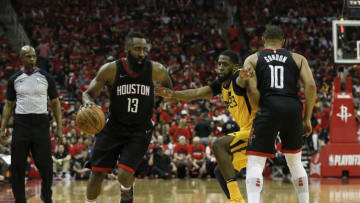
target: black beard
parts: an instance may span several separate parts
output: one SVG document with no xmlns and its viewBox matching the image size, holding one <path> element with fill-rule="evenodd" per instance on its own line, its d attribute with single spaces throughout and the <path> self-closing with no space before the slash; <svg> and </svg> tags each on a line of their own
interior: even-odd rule
<svg viewBox="0 0 360 203">
<path fill-rule="evenodd" d="M 142 58 L 142 62 L 140 65 L 138 62 L 139 60 L 129 53 L 127 56 L 127 60 L 130 65 L 131 69 L 134 73 L 139 74 L 145 71 L 145 63 L 147 59 L 147 58 L 146 56 L 143 60 Z"/>
<path fill-rule="evenodd" d="M 220 81 L 223 82 L 227 81 L 232 75 L 231 71 L 230 73 L 229 73 L 226 75 L 222 77 L 219 77 Z"/>
</svg>

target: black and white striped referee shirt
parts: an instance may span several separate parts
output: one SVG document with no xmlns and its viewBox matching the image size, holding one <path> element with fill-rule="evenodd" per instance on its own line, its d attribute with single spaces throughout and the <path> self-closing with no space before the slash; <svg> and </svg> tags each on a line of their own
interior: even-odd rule
<svg viewBox="0 0 360 203">
<path fill-rule="evenodd" d="M 16 101 L 15 114 L 48 114 L 48 96 L 51 100 L 58 97 L 58 95 L 54 79 L 48 73 L 40 69 L 29 75 L 23 71 L 19 71 L 9 78 L 7 89 L 7 93 L 6 98 L 10 101 Z"/>
</svg>

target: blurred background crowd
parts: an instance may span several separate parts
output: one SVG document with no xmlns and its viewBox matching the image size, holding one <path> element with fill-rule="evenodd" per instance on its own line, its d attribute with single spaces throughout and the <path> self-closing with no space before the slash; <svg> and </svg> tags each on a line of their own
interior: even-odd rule
<svg viewBox="0 0 360 203">
<path fill-rule="evenodd" d="M 290 0 L 286 1 L 272 0 L 259 1 L 213 0 L 140 0 L 135 1 L 120 0 L 116 1 L 76 0 L 51 1 L 33 0 L 13 0 L 12 3 L 17 15 L 38 55 L 38 66 L 52 74 L 56 80 L 62 104 L 64 129 L 64 136 L 56 140 L 51 132 L 54 167 L 54 177 L 62 179 L 88 179 L 90 171 L 86 167 L 94 142 L 94 136 L 82 133 L 75 124 L 75 114 L 81 103 L 81 95 L 102 64 L 124 57 L 124 39 L 127 33 L 134 30 L 143 32 L 151 43 L 150 58 L 167 66 L 176 90 L 201 87 L 208 84 L 216 78 L 215 65 L 218 54 L 227 49 L 238 51 L 242 59 L 250 54 L 262 49 L 263 45 L 261 35 L 267 23 L 277 23 L 282 25 L 286 35 L 285 48 L 304 55 L 308 60 L 316 80 L 318 96 L 312 120 L 313 134 L 304 141 L 305 165 L 311 155 L 328 143 L 332 82 L 336 76 L 353 77 L 353 92 L 356 118 L 360 136 L 360 69 L 355 66 L 345 67 L 335 66 L 333 62 L 331 21 L 339 17 L 343 0 L 328 0 L 325 4 L 320 1 L 302 0 Z M 213 170 L 216 164 L 211 145 L 216 138 L 240 129 L 222 103 L 221 97 L 215 97 L 208 101 L 201 100 L 190 102 L 164 103 L 160 98 L 156 98 L 156 108 L 152 119 L 155 124 L 155 130 L 149 150 L 136 174 L 140 178 L 166 178 L 213 177 Z M 22 67 L 17 52 L 10 44 L 6 34 L 6 26 L 0 24 L 0 112 L 4 106 L 7 79 Z M 286 167 L 278 167 L 285 159 L 278 153 L 276 158 L 268 161 L 264 174 L 273 178 L 285 178 L 288 173 Z M 109 105 L 108 92 L 105 88 L 96 102 L 106 112 Z M 10 138 L 0 143 L 0 155 L 6 157 L 11 153 Z M 7 180 L 9 173 L 5 159 L 0 159 L 0 181 Z M 40 176 L 30 156 L 27 175 L 32 179 Z M 116 168 L 113 173 L 109 174 L 109 178 L 115 178 Z M 52 120 L 51 131 L 57 124 Z M 280 140 L 275 147 L 281 147 Z M 11 134 L 11 124 L 7 132 Z M 240 171 L 239 176 L 243 177 L 244 173 Z"/>
</svg>

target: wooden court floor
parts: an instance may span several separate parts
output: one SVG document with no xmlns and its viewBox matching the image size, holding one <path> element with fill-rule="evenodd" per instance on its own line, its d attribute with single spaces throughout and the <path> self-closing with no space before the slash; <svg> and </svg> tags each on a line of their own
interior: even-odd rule
<svg viewBox="0 0 360 203">
<path fill-rule="evenodd" d="M 182 180 L 174 179 L 172 180 L 137 180 L 135 188 L 135 203 L 226 203 L 226 198 L 215 179 L 192 179 Z M 313 203 L 351 203 L 360 202 L 360 179 L 350 179 L 346 180 L 338 179 L 310 179 L 310 202 Z M 55 203 L 85 203 L 86 181 L 63 181 L 55 181 L 53 188 L 53 199 Z M 262 194 L 262 203 L 297 203 L 297 201 L 292 185 L 289 181 L 281 181 L 265 180 L 264 188 Z M 119 203 L 119 183 L 116 181 L 105 181 L 101 195 L 98 199 L 97 203 Z M 39 197 L 40 191 L 40 181 L 31 181 L 27 186 L 27 196 L 30 197 L 28 203 L 42 203 Z M 12 199 L 11 188 L 8 186 L 0 186 L 0 203 L 7 203 L 14 202 Z M 245 197 L 245 184 L 244 180 L 238 180 L 240 187 Z"/>
</svg>

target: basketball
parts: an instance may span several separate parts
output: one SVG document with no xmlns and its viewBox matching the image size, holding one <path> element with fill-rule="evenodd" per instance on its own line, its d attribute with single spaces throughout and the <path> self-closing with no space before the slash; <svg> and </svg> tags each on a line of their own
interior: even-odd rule
<svg viewBox="0 0 360 203">
<path fill-rule="evenodd" d="M 82 131 L 88 134 L 92 134 L 93 135 L 99 133 L 103 128 L 105 124 L 105 116 L 103 112 L 99 106 L 93 106 L 85 108 L 81 108 L 78 112 L 76 116 L 76 124 L 80 129 Z"/>
</svg>

